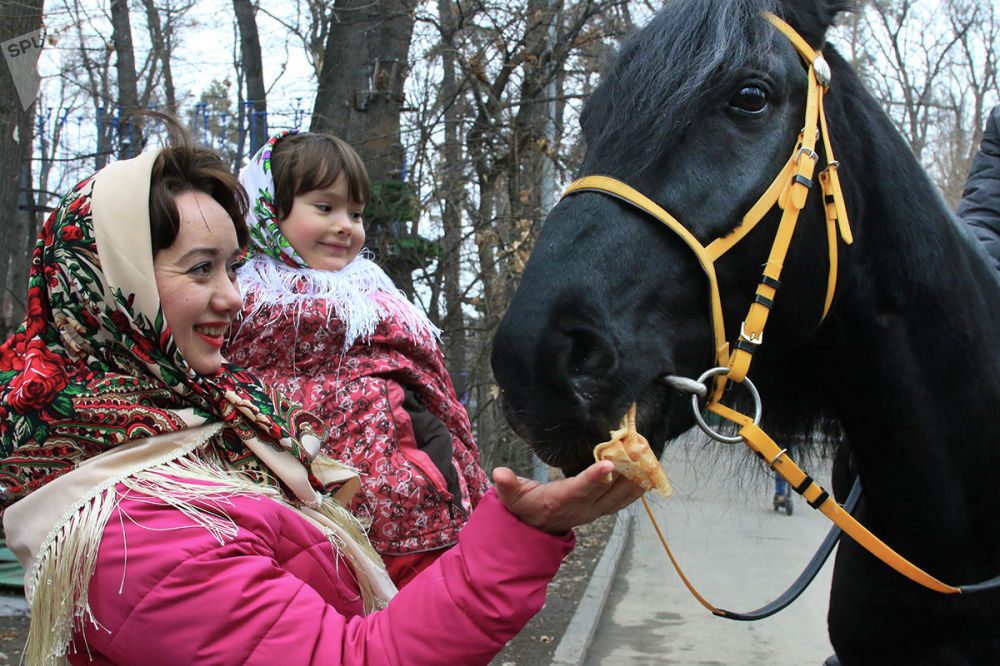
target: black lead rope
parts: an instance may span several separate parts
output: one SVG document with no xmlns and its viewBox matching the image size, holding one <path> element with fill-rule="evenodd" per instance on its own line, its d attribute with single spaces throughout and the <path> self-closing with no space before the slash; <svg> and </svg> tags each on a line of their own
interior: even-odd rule
<svg viewBox="0 0 1000 666">
<path fill-rule="evenodd" d="M 766 618 L 786 608 L 798 598 L 811 583 L 828 558 L 840 538 L 842 532 L 840 527 L 834 525 L 827 534 L 820 546 L 802 572 L 786 591 L 773 601 L 755 610 L 744 613 L 739 613 L 720 609 L 717 616 L 736 621 L 754 621 Z M 860 479 L 856 478 L 848 497 L 842 508 L 849 513 L 853 511 L 861 495 L 861 486 Z M 998 578 L 979 585 L 985 585 L 996 582 L 1000 583 L 1000 575 Z"/>
</svg>

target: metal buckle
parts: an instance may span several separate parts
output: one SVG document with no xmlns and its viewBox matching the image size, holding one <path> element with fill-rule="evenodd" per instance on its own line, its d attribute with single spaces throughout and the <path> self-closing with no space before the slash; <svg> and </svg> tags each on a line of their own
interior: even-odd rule
<svg viewBox="0 0 1000 666">
<path fill-rule="evenodd" d="M 795 155 L 794 162 L 797 164 L 800 156 L 804 154 L 808 157 L 813 160 L 814 164 L 818 161 L 818 154 L 812 149 L 808 147 L 804 146 L 800 146 Z"/>
<path fill-rule="evenodd" d="M 745 321 L 741 322 L 740 338 L 751 344 L 758 345 L 762 344 L 763 336 L 763 332 L 761 331 L 754 335 L 748 335 L 745 331 Z"/>
<path fill-rule="evenodd" d="M 821 54 L 817 54 L 812 63 L 814 73 L 819 84 L 825 87 L 829 87 L 831 80 L 831 70 L 829 65 L 825 59 Z"/>
</svg>

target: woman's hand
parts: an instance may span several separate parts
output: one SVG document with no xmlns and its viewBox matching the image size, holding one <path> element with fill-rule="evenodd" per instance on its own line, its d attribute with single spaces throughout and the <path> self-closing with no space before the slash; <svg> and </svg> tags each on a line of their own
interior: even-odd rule
<svg viewBox="0 0 1000 666">
<path fill-rule="evenodd" d="M 594 520 L 600 516 L 617 512 L 640 497 L 644 492 L 642 488 L 615 473 L 612 481 L 607 481 L 614 468 L 613 462 L 603 461 L 592 465 L 574 477 L 547 483 L 543 483 L 516 476 L 511 469 L 500 467 L 493 470 L 493 478 L 498 496 L 507 509 L 524 522 L 541 530 L 553 534 L 562 533 L 574 527 Z"/>
</svg>

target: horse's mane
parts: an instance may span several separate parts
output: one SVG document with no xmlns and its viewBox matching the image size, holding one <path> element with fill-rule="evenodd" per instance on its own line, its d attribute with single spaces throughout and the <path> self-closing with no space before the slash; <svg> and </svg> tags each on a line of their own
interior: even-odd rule
<svg viewBox="0 0 1000 666">
<path fill-rule="evenodd" d="M 727 73 L 760 52 L 762 44 L 773 38 L 773 30 L 763 21 L 747 20 L 763 11 L 774 11 L 771 0 L 672 0 L 648 25 L 624 43 L 602 81 L 585 106 L 581 119 L 583 134 L 593 154 L 611 154 L 630 158 L 629 171 L 637 172 L 651 166 L 699 114 L 703 106 L 713 96 L 705 93 L 721 84 Z M 660 122 L 661 118 L 671 118 L 671 123 Z M 615 150 L 604 150 L 605 146 L 614 146 Z"/>
<path fill-rule="evenodd" d="M 583 110 L 581 122 L 585 139 L 594 150 L 589 154 L 616 154 L 629 160 L 628 172 L 640 172 L 653 165 L 703 110 L 706 103 L 713 98 L 711 91 L 729 83 L 746 63 L 770 56 L 774 30 L 764 20 L 750 20 L 771 11 L 787 18 L 813 46 L 821 46 L 822 36 L 837 12 L 850 8 L 850 0 L 819 0 L 815 3 L 790 2 L 779 8 L 777 0 L 671 0 L 646 26 L 624 43 Z M 669 123 L 659 122 L 663 118 L 671 118 Z M 603 150 L 614 145 L 615 150 Z"/>
</svg>

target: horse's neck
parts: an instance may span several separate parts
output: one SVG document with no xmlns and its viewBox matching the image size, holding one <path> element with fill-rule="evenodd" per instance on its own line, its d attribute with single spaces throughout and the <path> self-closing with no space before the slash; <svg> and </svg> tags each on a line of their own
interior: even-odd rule
<svg viewBox="0 0 1000 666">
<path fill-rule="evenodd" d="M 836 408 L 874 503 L 892 506 L 907 501 L 938 530 L 962 540 L 969 524 L 968 499 L 984 500 L 996 493 L 992 479 L 1000 464 L 994 443 L 1000 436 L 1000 361 L 991 344 L 1000 328 L 1000 289 L 993 270 L 955 224 L 939 196 L 922 184 L 922 175 L 900 154 L 892 162 L 873 166 L 873 173 L 892 173 L 916 185 L 910 191 L 871 186 L 865 194 L 857 245 L 846 250 L 844 297 L 837 309 L 838 360 L 831 364 Z"/>
</svg>

